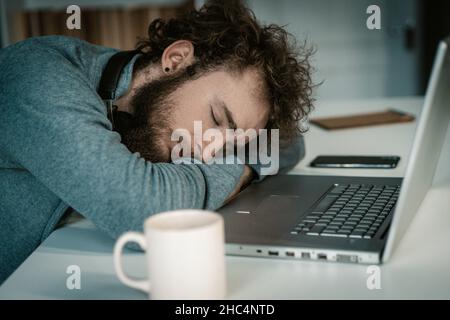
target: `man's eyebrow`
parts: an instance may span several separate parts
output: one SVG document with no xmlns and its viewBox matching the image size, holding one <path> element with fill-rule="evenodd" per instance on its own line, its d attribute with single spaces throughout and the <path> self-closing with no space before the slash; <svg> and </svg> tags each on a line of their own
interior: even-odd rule
<svg viewBox="0 0 450 320">
<path fill-rule="evenodd" d="M 220 103 L 219 105 L 223 110 L 227 119 L 228 125 L 229 128 L 235 130 L 237 129 L 237 126 L 235 122 L 232 114 L 225 103 L 226 102 L 220 101 Z"/>
</svg>

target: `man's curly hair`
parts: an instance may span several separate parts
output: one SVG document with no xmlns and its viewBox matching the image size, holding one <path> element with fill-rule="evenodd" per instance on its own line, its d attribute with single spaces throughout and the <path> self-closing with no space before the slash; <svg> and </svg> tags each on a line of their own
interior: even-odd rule
<svg viewBox="0 0 450 320">
<path fill-rule="evenodd" d="M 258 22 L 253 12 L 246 7 L 238 0 L 230 0 L 218 1 L 208 1 L 200 10 L 192 10 L 167 21 L 156 19 L 148 26 L 148 38 L 140 41 L 137 45 L 137 49 L 144 53 L 136 63 L 137 69 L 150 63 L 159 61 L 165 49 L 173 42 L 179 40 L 190 40 L 193 44 L 197 65 L 204 70 L 213 70 L 218 67 L 226 67 L 238 71 L 242 71 L 250 67 L 257 67 L 265 82 L 264 92 L 269 100 L 271 108 L 266 129 L 280 129 L 280 137 L 282 141 L 288 141 L 304 131 L 303 127 L 298 125 L 300 120 L 305 120 L 312 109 L 313 103 L 312 93 L 314 86 L 311 77 L 312 70 L 309 59 L 313 51 L 304 44 L 301 48 L 297 47 L 293 36 L 280 26 L 274 24 L 262 25 Z"/>
</svg>

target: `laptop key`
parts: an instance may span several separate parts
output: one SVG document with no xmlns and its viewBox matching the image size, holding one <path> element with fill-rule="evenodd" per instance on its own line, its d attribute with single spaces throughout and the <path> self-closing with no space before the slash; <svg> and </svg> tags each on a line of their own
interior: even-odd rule
<svg viewBox="0 0 450 320">
<path fill-rule="evenodd" d="M 362 201 L 359 205 L 359 207 L 365 207 L 369 206 L 369 207 L 374 203 L 371 201 L 367 201 L 366 200 Z"/>
<path fill-rule="evenodd" d="M 353 231 L 350 235 L 349 237 L 351 238 L 355 238 L 360 239 L 363 237 L 364 233 L 365 232 L 357 232 Z"/>
<path fill-rule="evenodd" d="M 318 235 L 325 229 L 324 226 L 317 226 L 317 225 L 312 228 L 311 228 L 309 232 L 307 232 L 307 235 Z"/>
<path fill-rule="evenodd" d="M 316 215 L 308 215 L 306 218 L 306 220 L 315 220 L 320 219 L 320 216 Z"/>
<path fill-rule="evenodd" d="M 336 216 L 336 217 L 340 217 L 347 218 L 353 213 L 349 212 L 341 212 L 343 211 L 339 212 Z"/>
<path fill-rule="evenodd" d="M 327 223 L 319 222 L 315 224 L 315 226 L 322 227 L 323 228 L 327 226 L 329 224 Z"/>
<path fill-rule="evenodd" d="M 339 194 L 343 192 L 344 192 L 347 187 L 347 185 L 335 185 L 331 191 L 330 192 L 330 193 L 335 194 Z"/>
<path fill-rule="evenodd" d="M 320 201 L 320 203 L 311 211 L 314 212 L 318 212 L 323 213 L 336 201 L 338 197 L 337 196 L 333 196 L 329 195 L 325 197 Z"/>
<path fill-rule="evenodd" d="M 321 232 L 321 236 L 328 237 L 335 237 L 346 238 L 347 236 L 347 234 L 331 233 L 327 233 L 323 232 L 322 234 Z"/>
</svg>

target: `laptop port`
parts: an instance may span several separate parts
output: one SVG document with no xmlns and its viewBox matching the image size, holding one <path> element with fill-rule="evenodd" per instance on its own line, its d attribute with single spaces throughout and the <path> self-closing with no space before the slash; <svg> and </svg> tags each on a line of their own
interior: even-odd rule
<svg viewBox="0 0 450 320">
<path fill-rule="evenodd" d="M 318 259 L 321 260 L 327 260 L 327 255 L 322 253 L 319 253 L 317 256 Z"/>
<path fill-rule="evenodd" d="M 302 252 L 301 254 L 301 258 L 304 259 L 309 259 L 311 258 L 310 253 L 306 252 Z"/>
<path fill-rule="evenodd" d="M 255 251 L 258 253 L 262 253 L 262 250 L 258 249 Z"/>
<path fill-rule="evenodd" d="M 279 252 L 277 251 L 268 251 L 268 254 L 271 256 L 278 256 L 279 254 Z"/>
<path fill-rule="evenodd" d="M 355 255 L 347 255 L 339 254 L 336 256 L 336 260 L 337 262 L 352 263 L 357 263 L 358 261 L 358 257 Z"/>
<path fill-rule="evenodd" d="M 286 253 L 285 253 L 287 257 L 295 257 L 295 253 L 294 252 L 286 251 Z"/>
</svg>

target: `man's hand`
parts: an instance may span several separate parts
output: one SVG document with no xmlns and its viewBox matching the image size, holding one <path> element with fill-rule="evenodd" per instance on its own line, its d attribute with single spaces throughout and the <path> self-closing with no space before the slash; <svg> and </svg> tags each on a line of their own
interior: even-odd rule
<svg viewBox="0 0 450 320">
<path fill-rule="evenodd" d="M 247 165 L 244 166 L 244 171 L 240 178 L 240 179 L 235 189 L 228 197 L 225 201 L 224 204 L 228 203 L 230 201 L 236 196 L 253 180 L 254 176 L 254 172 L 252 168 Z"/>
</svg>

